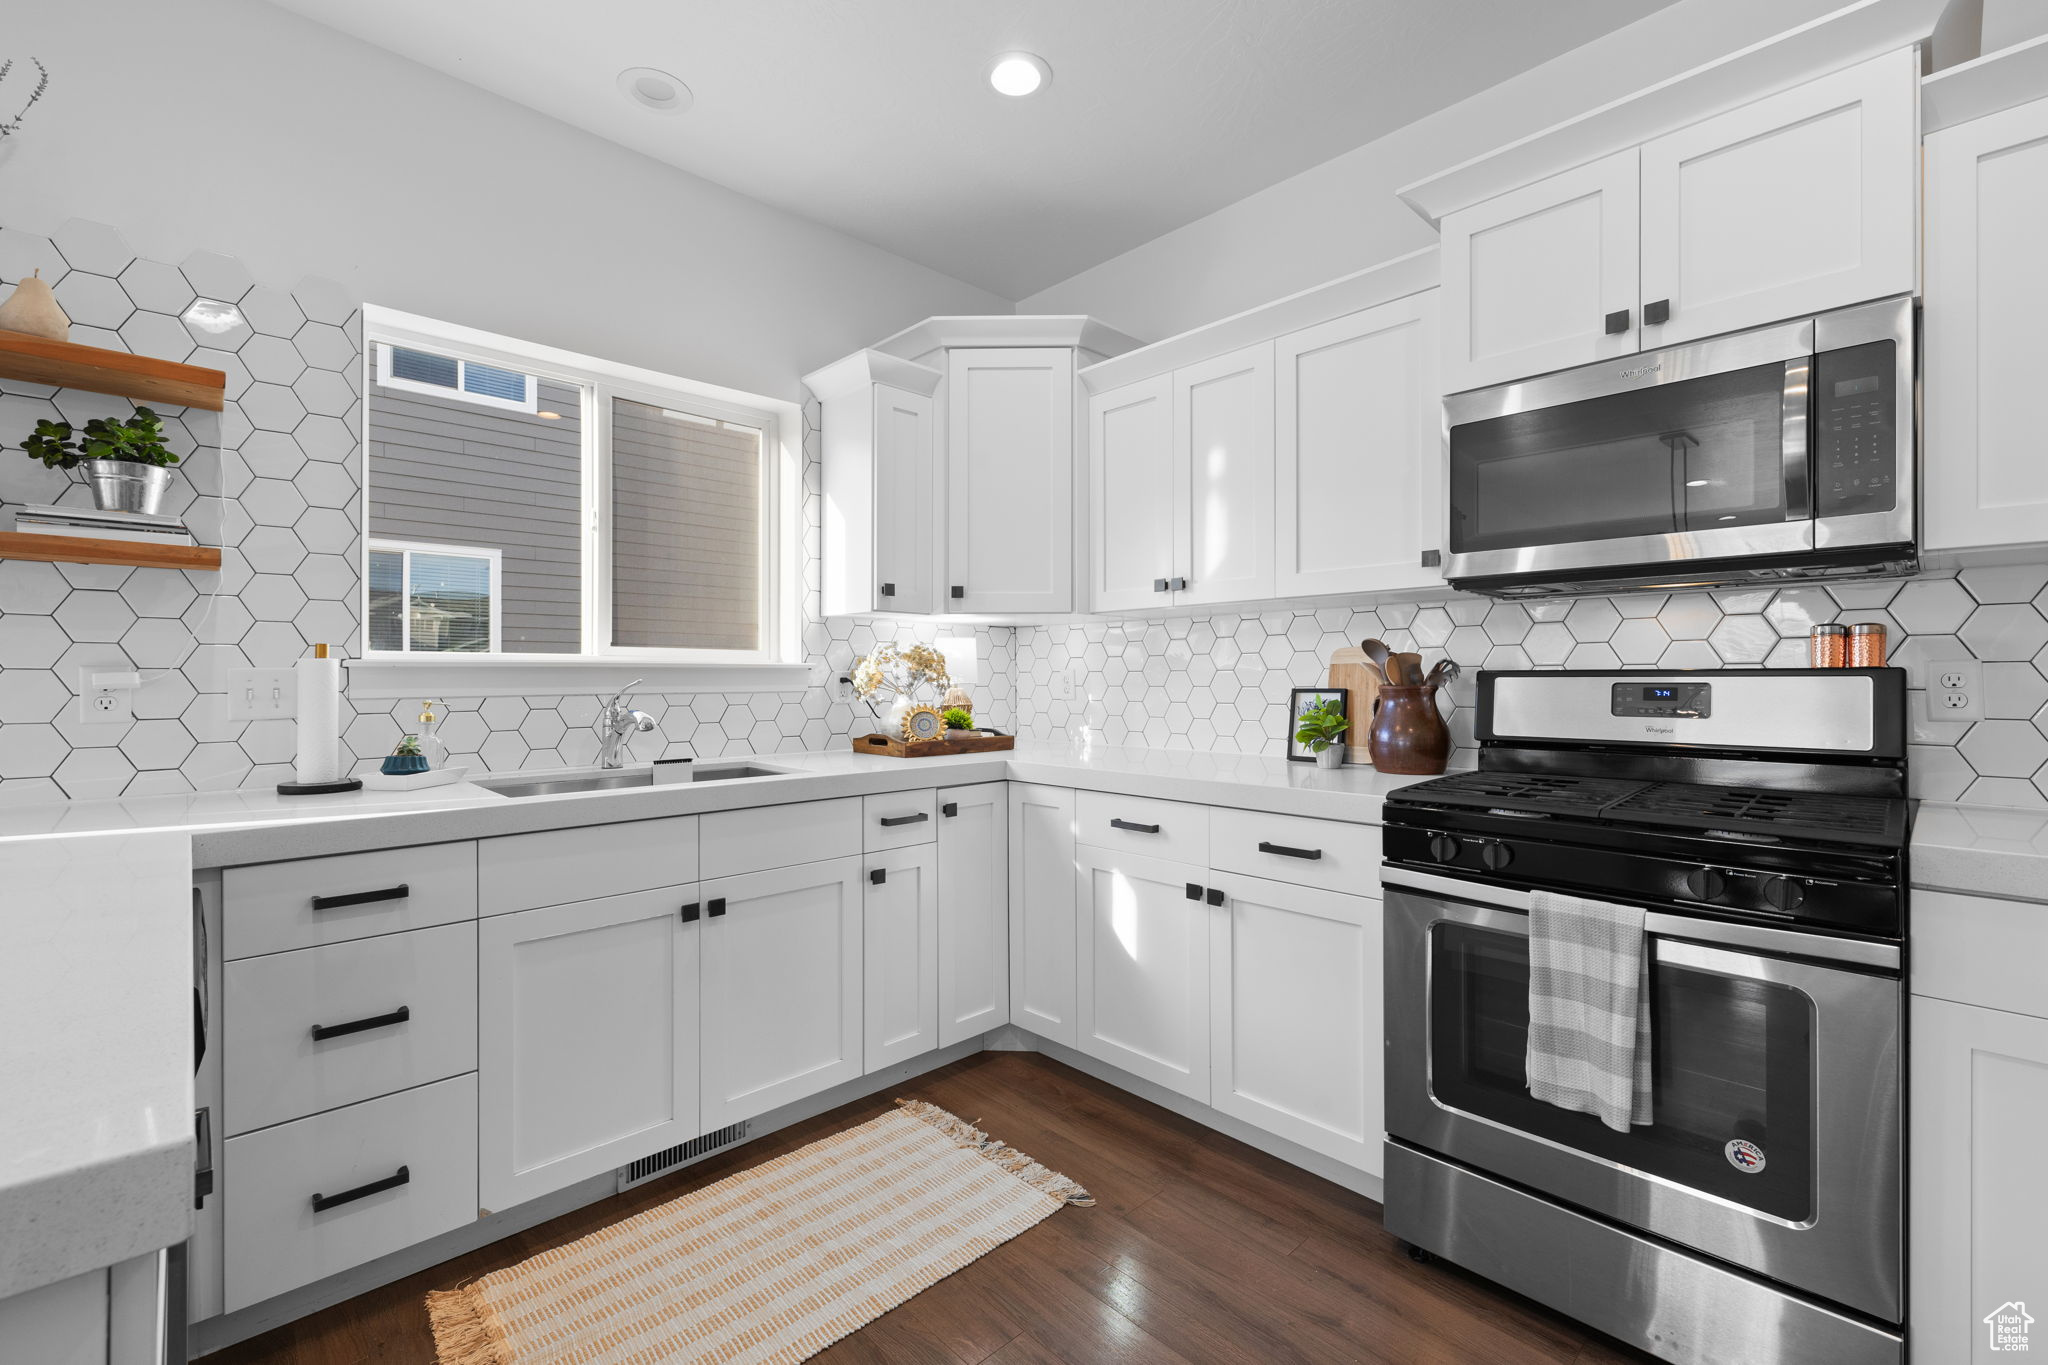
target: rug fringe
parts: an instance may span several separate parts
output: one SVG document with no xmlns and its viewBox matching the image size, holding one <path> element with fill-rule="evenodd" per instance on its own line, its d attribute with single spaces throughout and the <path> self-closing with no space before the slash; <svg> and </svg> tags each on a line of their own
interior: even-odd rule
<svg viewBox="0 0 2048 1365">
<path fill-rule="evenodd" d="M 963 1146 L 975 1149 L 981 1156 L 1030 1185 L 1065 1204 L 1080 1207 L 1092 1207 L 1096 1202 L 1083 1186 L 1060 1173 L 1044 1166 L 1025 1153 L 989 1136 L 976 1126 L 929 1102 L 899 1098 L 895 1102 L 904 1113 L 927 1124 Z M 449 1362 L 444 1360 L 443 1365 L 469 1365 L 469 1362 Z"/>
<path fill-rule="evenodd" d="M 513 1365 L 504 1331 L 488 1312 L 478 1287 L 471 1283 L 451 1290 L 429 1292 L 426 1297 L 426 1307 L 435 1344 L 438 1365 Z"/>
</svg>

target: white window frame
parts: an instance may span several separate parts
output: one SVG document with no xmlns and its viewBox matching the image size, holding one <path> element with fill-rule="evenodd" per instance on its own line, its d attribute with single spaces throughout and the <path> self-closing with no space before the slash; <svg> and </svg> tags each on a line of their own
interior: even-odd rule
<svg viewBox="0 0 2048 1365">
<path fill-rule="evenodd" d="M 538 413 L 537 378 L 512 366 L 499 366 L 480 359 L 477 363 L 525 374 L 525 396 L 523 400 L 512 400 L 468 390 L 464 385 L 469 359 L 441 348 L 379 341 L 375 346 L 376 364 L 376 383 L 382 387 L 530 414 Z M 400 349 L 428 351 L 457 363 L 457 383 L 452 387 L 435 385 L 394 375 L 392 353 L 395 345 Z"/>
<path fill-rule="evenodd" d="M 371 482 L 366 468 L 360 497 L 365 539 L 358 659 L 350 662 L 350 693 L 367 698 L 451 694 L 479 696 L 577 692 L 645 676 L 642 690 L 680 692 L 790 689 L 823 680 L 822 664 L 802 661 L 801 567 L 802 421 L 798 404 L 680 378 L 365 304 L 364 339 L 381 366 L 389 345 L 417 348 L 525 373 L 533 378 L 577 387 L 587 405 L 581 420 L 583 641 L 581 653 L 403 653 L 369 650 L 367 555 Z M 762 486 L 760 646 L 752 651 L 615 647 L 611 635 L 610 402 L 617 397 L 757 429 L 761 435 Z M 372 393 L 366 388 L 362 421 L 367 433 Z M 416 385 L 445 396 L 453 391 Z"/>
<path fill-rule="evenodd" d="M 401 586 L 402 616 L 400 657 L 445 657 L 470 651 L 414 651 L 410 648 L 412 632 L 411 611 L 412 555 L 431 554 L 449 557 L 483 559 L 489 563 L 488 576 L 491 607 L 487 654 L 497 654 L 502 637 L 503 579 L 502 551 L 498 548 L 392 540 L 375 539 L 366 541 L 364 582 L 365 600 L 363 632 L 366 653 L 369 633 L 367 555 L 378 552 L 397 553 L 402 555 Z M 382 656 L 389 656 L 392 651 L 377 651 Z"/>
</svg>

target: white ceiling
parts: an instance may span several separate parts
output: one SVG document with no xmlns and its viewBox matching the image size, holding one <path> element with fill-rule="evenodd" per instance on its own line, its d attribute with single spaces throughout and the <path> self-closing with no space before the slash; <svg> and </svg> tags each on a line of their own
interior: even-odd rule
<svg viewBox="0 0 2048 1365">
<path fill-rule="evenodd" d="M 615 142 L 1013 299 L 1022 297 L 1665 6 L 1672 0 L 874 0 L 275 0 L 284 7 Z M 645 65 L 675 73 L 696 93 L 691 111 L 665 116 L 630 104 L 615 88 L 619 71 Z M 1051 85 L 1024 100 L 996 95 L 984 78 L 991 57 L 1016 48 L 1040 54 L 1054 71 Z"/>
</svg>

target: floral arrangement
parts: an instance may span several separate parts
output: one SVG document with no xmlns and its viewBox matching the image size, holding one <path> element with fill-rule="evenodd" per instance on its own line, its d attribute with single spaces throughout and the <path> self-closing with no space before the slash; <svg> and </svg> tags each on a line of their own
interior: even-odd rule
<svg viewBox="0 0 2048 1365">
<path fill-rule="evenodd" d="M 855 663 L 851 676 L 857 695 L 872 704 L 877 694 L 897 697 L 907 702 L 915 699 L 920 689 L 930 688 L 936 691 L 951 682 L 944 657 L 933 645 L 914 644 L 906 647 L 883 645 Z"/>
</svg>

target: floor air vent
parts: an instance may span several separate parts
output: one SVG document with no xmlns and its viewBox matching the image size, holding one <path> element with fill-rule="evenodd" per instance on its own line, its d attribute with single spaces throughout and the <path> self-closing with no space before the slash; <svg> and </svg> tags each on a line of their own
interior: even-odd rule
<svg viewBox="0 0 2048 1365">
<path fill-rule="evenodd" d="M 745 1140 L 750 1130 L 750 1123 L 743 1121 L 639 1159 L 618 1170 L 618 1188 L 621 1192 L 667 1173 L 715 1151 Z"/>
</svg>

